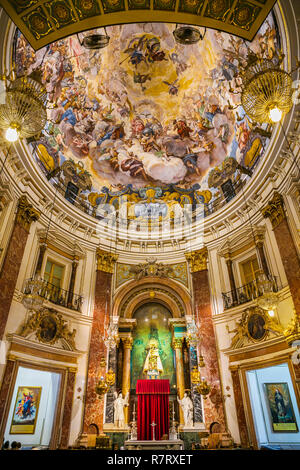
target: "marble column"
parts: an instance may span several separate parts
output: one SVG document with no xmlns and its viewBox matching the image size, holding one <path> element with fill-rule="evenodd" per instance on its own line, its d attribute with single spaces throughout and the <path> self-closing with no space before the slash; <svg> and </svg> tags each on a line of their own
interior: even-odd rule
<svg viewBox="0 0 300 470">
<path fill-rule="evenodd" d="M 231 369 L 232 380 L 233 384 L 233 389 L 235 401 L 237 417 L 240 436 L 241 444 L 242 447 L 249 447 L 249 442 L 248 431 L 247 427 L 244 407 L 240 381 L 239 377 L 239 373 L 238 369 Z"/>
<path fill-rule="evenodd" d="M 68 368 L 67 373 L 65 395 L 64 406 L 62 414 L 62 421 L 61 430 L 60 443 L 59 447 L 63 449 L 68 447 L 69 441 L 70 430 L 71 422 L 72 408 L 74 393 L 76 374 L 77 370 L 74 368 Z"/>
<path fill-rule="evenodd" d="M 104 341 L 105 329 L 109 322 L 110 301 L 110 297 L 113 269 L 114 271 L 114 263 L 118 257 L 114 255 L 98 248 L 96 253 L 97 261 L 97 266 L 95 288 L 95 294 L 93 320 L 91 332 L 87 378 L 84 418 L 83 425 L 83 432 L 87 433 L 90 424 L 96 424 L 100 432 L 102 432 L 103 426 L 104 398 L 100 398 L 96 393 L 95 388 L 101 376 L 105 376 L 106 370 L 106 363 L 105 361 L 107 353 Z"/>
<path fill-rule="evenodd" d="M 130 394 L 130 382 L 131 378 L 130 371 L 131 353 L 133 342 L 133 341 L 132 337 L 124 337 L 126 338 L 122 338 L 124 354 L 123 355 L 123 361 L 122 384 L 122 392 L 124 398 L 129 391 Z M 129 418 L 128 413 L 129 407 L 125 407 L 124 413 L 125 417 L 125 423 L 128 424 L 128 420 Z"/>
<path fill-rule="evenodd" d="M 194 408 L 193 413 L 194 411 L 194 423 L 202 423 L 203 421 L 202 403 L 201 396 L 196 390 L 197 386 L 196 384 L 191 383 L 191 395 L 193 403 Z M 190 368 L 191 372 L 194 368 L 198 369 L 197 346 L 193 345 L 188 342 L 189 350 Z"/>
<path fill-rule="evenodd" d="M 183 344 L 182 338 L 178 338 L 174 337 L 172 341 L 172 346 L 175 352 L 176 370 L 177 393 L 179 399 L 182 399 L 184 395 L 185 390 L 184 375 L 183 361 L 182 350 L 182 342 Z M 184 425 L 184 420 L 183 413 L 180 406 L 179 407 L 179 421 L 181 425 Z"/>
<path fill-rule="evenodd" d="M 110 388 L 106 396 L 105 419 L 105 423 L 111 423 L 111 425 L 114 421 L 114 394 L 117 388 L 117 386 L 116 382 L 110 387 Z M 108 368 L 108 370 L 113 370 L 116 375 L 116 379 L 117 381 L 117 372 L 118 374 L 117 365 L 117 346 L 109 351 Z"/>
<path fill-rule="evenodd" d="M 200 338 L 201 338 L 201 353 L 203 357 L 205 365 L 201 370 L 201 374 L 206 380 L 211 387 L 211 391 L 207 398 L 203 402 L 205 422 L 207 429 L 209 429 L 210 424 L 214 422 L 219 422 L 223 433 L 226 428 L 221 388 L 220 376 L 218 364 L 218 355 L 213 322 L 212 317 L 210 290 L 208 274 L 208 267 L 207 263 L 208 253 L 206 248 L 192 252 L 186 254 L 186 259 L 188 260 L 192 277 L 194 302 L 195 309 L 198 314 Z"/>
<path fill-rule="evenodd" d="M 289 227 L 284 206 L 283 196 L 277 192 L 274 192 L 273 198 L 262 211 L 263 216 L 270 219 L 279 250 L 293 300 L 297 316 L 300 317 L 300 262 L 296 247 Z"/>
<path fill-rule="evenodd" d="M 17 212 L 13 227 L 11 236 L 9 241 L 0 276 L 0 341 L 3 337 L 8 317 L 19 272 L 31 224 L 31 223 L 39 219 L 40 214 L 28 201 L 25 195 L 18 200 Z"/>
</svg>

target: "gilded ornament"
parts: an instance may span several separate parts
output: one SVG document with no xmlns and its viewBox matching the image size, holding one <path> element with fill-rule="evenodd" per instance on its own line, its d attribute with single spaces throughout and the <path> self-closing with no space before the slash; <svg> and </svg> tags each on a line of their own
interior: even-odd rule
<svg viewBox="0 0 300 470">
<path fill-rule="evenodd" d="M 98 247 L 96 251 L 97 263 L 97 270 L 109 273 L 113 274 L 114 270 L 114 264 L 118 258 L 118 255 L 113 254 L 103 250 L 99 248 Z"/>
<path fill-rule="evenodd" d="M 205 367 L 205 364 L 204 359 L 202 355 L 200 355 L 199 360 L 199 367 Z"/>
<path fill-rule="evenodd" d="M 106 366 L 106 362 L 105 358 L 101 358 L 99 363 L 100 367 L 105 367 Z"/>
<path fill-rule="evenodd" d="M 142 263 L 130 267 L 129 272 L 134 274 L 137 280 L 144 278 L 142 277 L 150 276 L 165 277 L 169 277 L 173 273 L 173 269 L 169 265 L 165 265 L 162 263 L 157 263 L 155 258 L 147 258 L 146 263 Z"/>
<path fill-rule="evenodd" d="M 269 218 L 272 224 L 273 229 L 277 227 L 285 217 L 284 203 L 283 196 L 277 192 L 274 192 L 273 198 L 272 198 L 264 209 L 262 209 L 262 214 L 264 218 Z"/>
<path fill-rule="evenodd" d="M 206 399 L 207 399 L 207 395 L 210 393 L 211 389 L 210 385 L 209 385 L 205 379 L 202 379 L 200 383 L 197 385 L 196 390 L 199 394 L 203 395 L 203 398 Z"/>
<path fill-rule="evenodd" d="M 286 342 L 287 341 L 289 345 L 295 341 L 300 340 L 300 320 L 295 311 L 294 310 L 294 315 L 286 329 L 285 329 L 283 333 L 286 338 Z"/>
<path fill-rule="evenodd" d="M 271 333 L 276 336 L 279 336 L 283 334 L 282 328 L 275 320 L 271 319 L 266 311 L 256 306 L 254 306 L 243 311 L 241 319 L 237 323 L 236 328 L 231 331 L 227 328 L 228 333 L 236 333 L 231 340 L 230 349 L 236 349 L 244 347 L 254 342 L 259 342 L 264 341 L 269 338 Z"/>
<path fill-rule="evenodd" d="M 16 217 L 16 221 L 27 231 L 29 231 L 31 223 L 38 220 L 40 216 L 40 212 L 38 210 L 34 209 L 32 205 L 28 203 L 27 197 L 24 195 L 20 197 L 18 204 Z"/>
<path fill-rule="evenodd" d="M 199 384 L 201 378 L 199 370 L 196 366 L 194 366 L 191 372 L 191 383 L 194 384 Z"/>
<path fill-rule="evenodd" d="M 107 393 L 110 387 L 106 381 L 105 381 L 104 377 L 101 377 L 97 385 L 95 390 L 98 395 L 99 395 L 100 399 Z"/>
<path fill-rule="evenodd" d="M 49 308 L 43 308 L 38 311 L 31 314 L 26 322 L 22 327 L 20 335 L 26 337 L 34 331 L 38 340 L 38 341 L 51 345 L 55 344 L 60 339 L 65 340 L 70 350 L 76 350 L 75 341 L 76 329 L 70 330 L 67 323 L 63 318 L 55 309 Z"/>
<path fill-rule="evenodd" d="M 126 338 L 122 338 L 123 344 L 125 349 L 132 349 L 133 343 L 133 338 L 131 337 L 124 337 Z"/>
<path fill-rule="evenodd" d="M 173 338 L 172 343 L 173 350 L 174 349 L 182 349 L 182 347 L 183 339 L 181 338 Z"/>
<path fill-rule="evenodd" d="M 106 383 L 110 386 L 114 385 L 115 381 L 115 374 L 112 369 L 109 369 L 107 373 L 106 374 Z"/>
<path fill-rule="evenodd" d="M 93 5 L 93 1 L 91 0 L 82 0 L 80 3 L 82 7 L 84 10 L 88 10 L 92 9 Z"/>
<path fill-rule="evenodd" d="M 207 264 L 208 252 L 206 247 L 203 247 L 202 249 L 188 253 L 185 254 L 186 258 L 189 263 L 191 272 L 193 273 L 196 272 L 207 270 Z"/>
</svg>

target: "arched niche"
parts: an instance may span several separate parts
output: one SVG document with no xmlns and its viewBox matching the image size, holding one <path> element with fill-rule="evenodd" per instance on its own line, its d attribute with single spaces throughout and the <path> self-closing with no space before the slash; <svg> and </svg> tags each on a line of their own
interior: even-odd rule
<svg viewBox="0 0 300 470">
<path fill-rule="evenodd" d="M 132 314 L 132 318 L 136 320 L 135 327 L 132 333 L 133 343 L 131 354 L 131 389 L 135 390 L 137 380 L 147 378 L 143 371 L 145 363 L 149 350 L 150 343 L 155 339 L 163 369 L 160 376 L 161 379 L 169 379 L 171 388 L 176 389 L 176 376 L 174 364 L 174 358 L 172 346 L 172 332 L 169 320 L 173 317 L 168 308 L 160 302 L 151 299 L 136 308 Z"/>
<path fill-rule="evenodd" d="M 123 319 L 127 319 L 132 318 L 133 312 L 142 305 L 151 301 L 159 303 L 168 308 L 173 318 L 183 318 L 187 315 L 192 315 L 191 294 L 181 284 L 173 280 L 165 278 L 149 277 L 139 280 L 131 280 L 115 292 L 113 303 L 113 316 L 117 316 Z"/>
</svg>

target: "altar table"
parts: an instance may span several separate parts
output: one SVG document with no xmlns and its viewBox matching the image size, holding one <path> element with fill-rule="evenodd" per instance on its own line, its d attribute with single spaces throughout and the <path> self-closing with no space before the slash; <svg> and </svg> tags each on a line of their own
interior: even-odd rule
<svg viewBox="0 0 300 470">
<path fill-rule="evenodd" d="M 138 441 L 147 441 L 152 440 L 154 435 L 155 440 L 160 440 L 163 435 L 169 435 L 169 401 L 170 387 L 169 380 L 161 379 L 155 379 L 151 380 L 137 380 L 136 392 L 138 397 L 137 421 Z M 154 427 L 150 425 L 155 424 Z"/>
</svg>

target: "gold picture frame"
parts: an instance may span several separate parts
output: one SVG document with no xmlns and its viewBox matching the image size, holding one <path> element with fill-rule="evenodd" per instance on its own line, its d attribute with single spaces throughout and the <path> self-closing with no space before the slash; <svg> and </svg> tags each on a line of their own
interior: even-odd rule
<svg viewBox="0 0 300 470">
<path fill-rule="evenodd" d="M 10 429 L 10 434 L 34 434 L 36 426 L 38 414 L 41 395 L 42 387 L 26 386 L 19 386 L 17 392 L 13 413 Z"/>
</svg>

